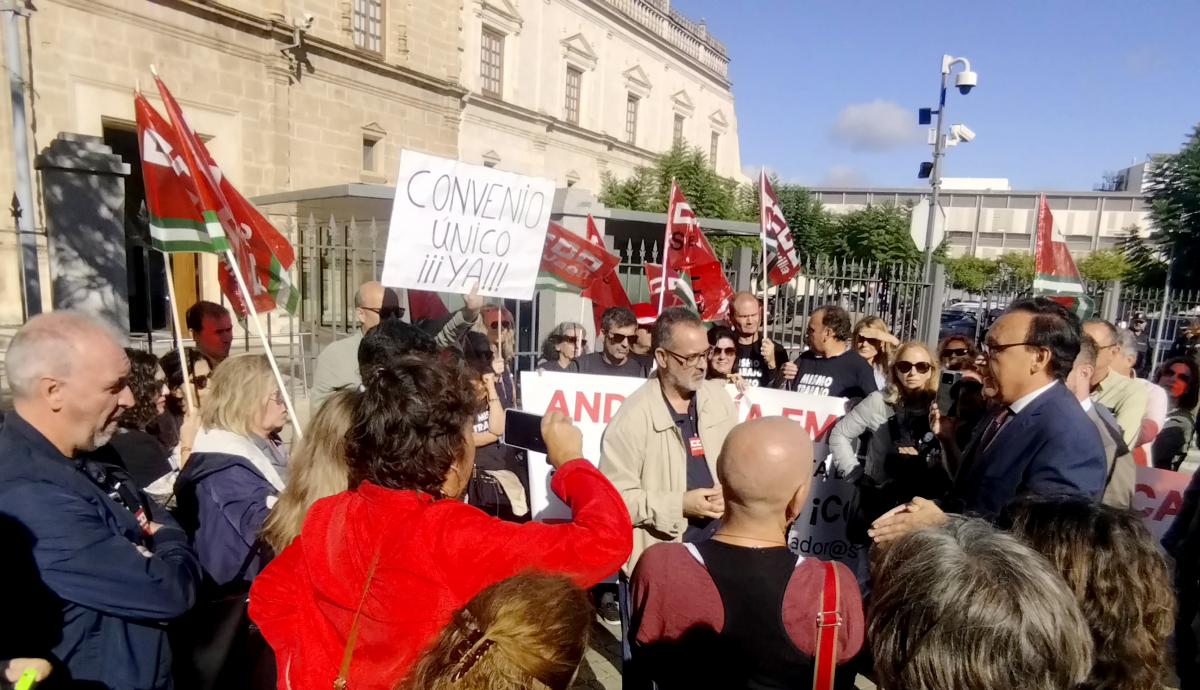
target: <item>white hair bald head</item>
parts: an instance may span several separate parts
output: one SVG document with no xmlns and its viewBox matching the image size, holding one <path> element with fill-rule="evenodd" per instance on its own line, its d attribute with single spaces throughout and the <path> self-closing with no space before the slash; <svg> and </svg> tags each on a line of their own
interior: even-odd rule
<svg viewBox="0 0 1200 690">
<path fill-rule="evenodd" d="M 15 399 L 25 398 L 33 393 L 37 381 L 47 376 L 65 380 L 71 376 L 73 366 L 84 348 L 95 347 L 98 338 L 107 339 L 116 347 L 123 347 L 124 337 L 109 323 L 89 314 L 72 310 L 62 310 L 35 316 L 25 323 L 10 342 L 5 359 L 6 378 Z"/>
</svg>

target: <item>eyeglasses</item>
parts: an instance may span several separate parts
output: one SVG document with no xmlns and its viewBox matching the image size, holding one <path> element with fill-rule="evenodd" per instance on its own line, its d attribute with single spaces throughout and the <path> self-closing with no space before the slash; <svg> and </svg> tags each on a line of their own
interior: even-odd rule
<svg viewBox="0 0 1200 690">
<path fill-rule="evenodd" d="M 279 405 L 284 405 L 284 399 L 282 393 L 277 391 L 270 396 L 270 401 L 271 401 Z"/>
<path fill-rule="evenodd" d="M 968 356 L 970 352 L 968 348 L 949 348 L 942 351 L 940 355 L 944 358 L 951 357 L 963 357 Z"/>
<path fill-rule="evenodd" d="M 698 365 L 705 360 L 712 350 L 711 347 L 702 352 L 689 355 L 682 355 L 665 348 L 658 348 L 675 358 L 681 364 L 688 367 L 693 367 Z"/>
<path fill-rule="evenodd" d="M 983 356 L 991 359 L 997 356 L 1003 351 L 1013 347 L 1024 346 L 1029 346 L 1038 347 L 1035 343 L 1027 342 L 1018 342 L 1014 343 L 1002 344 L 985 343 L 982 349 Z"/>
<path fill-rule="evenodd" d="M 636 334 L 627 335 L 614 333 L 605 333 L 606 340 L 615 345 L 619 345 L 626 342 L 632 344 L 636 342 L 637 336 Z"/>
<path fill-rule="evenodd" d="M 497 330 L 499 324 L 503 323 L 503 328 L 508 330 L 512 330 L 513 326 L 511 321 L 506 320 L 502 322 L 498 320 L 497 321 L 493 321 L 487 324 L 487 327 L 491 330 Z"/>
<path fill-rule="evenodd" d="M 389 306 L 377 308 L 367 307 L 360 307 L 360 308 L 378 315 L 382 319 L 395 317 L 396 318 L 402 318 L 406 313 L 406 308 L 397 306 Z"/>
<path fill-rule="evenodd" d="M 877 350 L 881 349 L 882 342 L 878 339 L 874 338 L 861 338 L 857 339 L 860 344 L 865 343 L 870 345 Z"/>
<path fill-rule="evenodd" d="M 192 381 L 193 385 L 196 390 L 201 390 L 205 389 L 208 383 L 209 379 L 209 375 L 201 375 L 197 376 L 193 376 Z"/>
<path fill-rule="evenodd" d="M 578 342 L 581 347 L 587 347 L 589 341 L 585 338 L 576 338 L 564 335 L 560 336 L 556 336 L 553 340 L 554 344 L 574 343 Z"/>
<path fill-rule="evenodd" d="M 914 369 L 920 374 L 926 374 L 932 369 L 931 364 L 927 362 L 920 362 L 898 361 L 895 365 L 896 369 L 902 374 L 906 374 Z"/>
<path fill-rule="evenodd" d="M 718 356 L 722 355 L 728 357 L 734 357 L 737 351 L 735 347 L 726 347 L 724 348 L 714 348 L 710 349 L 710 355 L 714 356 Z"/>
</svg>

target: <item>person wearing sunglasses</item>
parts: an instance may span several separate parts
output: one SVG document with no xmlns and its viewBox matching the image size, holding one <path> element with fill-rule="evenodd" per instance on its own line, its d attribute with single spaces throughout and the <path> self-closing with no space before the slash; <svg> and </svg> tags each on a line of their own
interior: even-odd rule
<svg viewBox="0 0 1200 690">
<path fill-rule="evenodd" d="M 975 366 L 978 354 L 977 350 L 968 338 L 958 335 L 951 335 L 942 340 L 938 347 L 940 365 L 943 370 L 959 370 L 968 365 Z"/>
<path fill-rule="evenodd" d="M 878 391 L 885 389 L 888 384 L 891 364 L 897 346 L 901 343 L 889 330 L 882 318 L 870 316 L 860 320 L 854 327 L 854 349 L 872 366 Z"/>
<path fill-rule="evenodd" d="M 1166 361 L 1159 369 L 1156 382 L 1167 393 L 1169 410 L 1166 420 L 1153 445 L 1151 455 L 1155 467 L 1177 471 L 1185 459 L 1195 437 L 1196 425 L 1195 409 L 1200 398 L 1200 367 L 1191 357 L 1179 357 Z"/>
<path fill-rule="evenodd" d="M 353 334 L 330 343 L 320 350 L 314 370 L 313 386 L 309 392 L 311 406 L 314 410 L 334 391 L 344 389 L 358 389 L 362 380 L 358 364 L 358 353 L 364 337 L 383 321 L 391 319 L 407 320 L 408 313 L 403 305 L 409 300 L 404 291 L 385 287 L 379 281 L 369 281 L 360 286 L 354 297 L 354 311 L 357 328 Z M 464 297 L 464 306 L 437 327 L 428 329 L 439 349 L 456 346 L 477 321 L 484 303 L 475 288 Z"/>
<path fill-rule="evenodd" d="M 950 478 L 942 462 L 938 443 L 930 427 L 930 413 L 937 396 L 940 369 L 928 346 L 916 340 L 899 345 L 889 372 L 888 387 L 871 394 L 842 418 L 833 429 L 828 443 L 837 473 L 859 482 L 861 515 L 868 524 L 895 506 L 908 502 L 918 495 L 933 499 L 939 498 L 949 489 Z"/>
<path fill-rule="evenodd" d="M 1107 476 L 1106 454 L 1099 433 L 1076 398 L 1064 383 L 1079 353 L 1082 334 L 1078 317 L 1048 298 L 1040 297 L 1015 303 L 989 329 L 984 349 L 991 373 L 989 385 L 995 385 L 998 409 L 981 432 L 962 453 L 942 439 L 949 466 L 958 467 L 953 487 L 941 504 L 921 496 L 889 512 L 874 522 L 869 534 L 877 543 L 890 542 L 914 530 L 947 523 L 946 512 L 980 515 L 994 521 L 1016 497 L 1028 494 L 1051 495 L 1080 495 L 1097 501 L 1103 493 Z M 931 414 L 930 424 L 935 435 L 941 436 L 940 414 Z"/>
<path fill-rule="evenodd" d="M 601 317 L 601 350 L 578 357 L 572 365 L 572 371 L 585 374 L 646 378 L 648 374 L 648 367 L 632 355 L 637 338 L 637 317 L 631 309 L 624 307 L 613 307 L 604 311 Z"/>
<path fill-rule="evenodd" d="M 736 335 L 733 329 L 723 326 L 714 326 L 708 332 L 708 340 L 710 347 L 706 379 L 722 381 L 734 384 L 740 392 L 744 392 L 751 384 L 738 372 L 734 370 L 739 361 Z"/>
<path fill-rule="evenodd" d="M 542 361 L 537 365 L 539 370 L 558 372 L 567 372 L 572 370 L 571 366 L 575 359 L 587 352 L 588 342 L 585 328 L 580 324 L 573 322 L 562 322 L 556 326 L 547 338 L 542 347 Z"/>
<path fill-rule="evenodd" d="M 211 361 L 197 348 L 185 348 L 184 353 L 197 408 L 193 410 L 188 409 L 184 385 L 184 374 L 180 367 L 180 356 L 174 350 L 161 357 L 159 363 L 166 377 L 169 389 L 164 410 L 152 427 L 160 443 L 165 447 L 172 449 L 172 461 L 182 466 L 190 453 L 195 435 L 199 428 L 200 412 L 209 396 L 210 391 L 209 384 L 213 369 Z"/>
</svg>

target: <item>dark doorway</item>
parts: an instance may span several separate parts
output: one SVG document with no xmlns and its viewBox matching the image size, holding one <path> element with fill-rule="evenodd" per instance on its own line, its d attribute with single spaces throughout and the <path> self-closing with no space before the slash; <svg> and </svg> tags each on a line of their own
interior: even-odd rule
<svg viewBox="0 0 1200 690">
<path fill-rule="evenodd" d="M 131 170 L 125 184 L 125 226 L 129 296 L 129 325 L 131 334 L 146 333 L 152 346 L 153 339 L 149 336 L 154 330 L 167 328 L 167 303 L 163 253 L 151 249 L 148 219 L 145 207 L 145 190 L 136 128 L 106 125 L 103 129 L 103 141 L 130 166 Z"/>
</svg>

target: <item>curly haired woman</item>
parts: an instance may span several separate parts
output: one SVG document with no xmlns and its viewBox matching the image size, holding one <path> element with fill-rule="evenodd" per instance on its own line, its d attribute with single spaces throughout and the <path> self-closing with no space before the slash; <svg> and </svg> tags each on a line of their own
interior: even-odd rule
<svg viewBox="0 0 1200 690">
<path fill-rule="evenodd" d="M 1079 687 L 1084 690 L 1155 690 L 1164 686 L 1161 680 L 1167 664 L 1168 638 L 1174 625 L 1175 601 L 1166 561 L 1137 514 L 1081 499 L 1029 498 L 1012 507 L 1012 532 L 1049 560 L 1062 575 L 1078 602 L 1094 639 L 1094 661 L 1089 679 Z"/>
<path fill-rule="evenodd" d="M 462 501 L 472 475 L 475 456 L 473 426 L 480 404 L 469 372 L 458 362 L 439 363 L 426 356 L 410 355 L 366 374 L 347 437 L 350 490 L 315 503 L 298 537 L 259 576 L 251 589 L 250 614 L 276 652 L 279 688 L 329 690 L 349 650 L 352 658 L 344 679 L 353 690 L 390 690 L 405 677 L 419 657 L 463 606 L 489 586 L 530 569 L 565 575 L 581 586 L 592 586 L 618 569 L 632 550 L 632 527 L 626 506 L 614 487 L 582 455 L 582 435 L 563 414 L 552 413 L 543 418 L 542 433 L 555 472 L 550 487 L 574 512 L 571 522 L 514 524 L 491 517 Z"/>
</svg>

